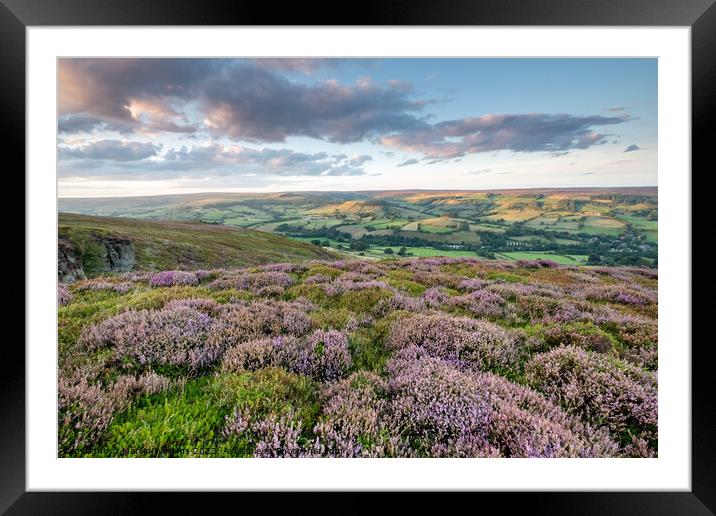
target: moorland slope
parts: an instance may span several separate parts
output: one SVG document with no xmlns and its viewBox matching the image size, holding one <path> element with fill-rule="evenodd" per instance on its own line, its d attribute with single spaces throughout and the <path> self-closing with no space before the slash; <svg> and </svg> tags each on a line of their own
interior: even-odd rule
<svg viewBox="0 0 716 516">
<path fill-rule="evenodd" d="M 316 259 L 334 259 L 334 254 L 318 246 L 286 238 L 281 235 L 222 225 L 186 222 L 129 219 L 60 213 L 58 219 L 58 228 L 60 263 L 60 276 L 69 280 L 82 278 L 78 268 L 88 277 L 109 272 L 146 271 L 172 269 L 191 270 L 205 268 L 234 267 L 280 262 L 294 262 Z"/>
</svg>

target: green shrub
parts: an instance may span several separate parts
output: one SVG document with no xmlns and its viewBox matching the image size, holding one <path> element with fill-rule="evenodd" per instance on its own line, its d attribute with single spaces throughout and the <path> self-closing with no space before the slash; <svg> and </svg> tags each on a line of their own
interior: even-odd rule
<svg viewBox="0 0 716 516">
<path fill-rule="evenodd" d="M 252 417 L 260 418 L 273 413 L 278 414 L 291 411 L 301 420 L 305 428 L 313 428 L 319 412 L 316 386 L 310 379 L 275 368 L 269 368 L 258 371 L 205 377 L 188 381 L 182 386 L 160 394 L 140 398 L 125 412 L 117 416 L 108 429 L 106 443 L 92 455 L 97 456 L 188 457 L 196 456 L 211 457 L 246 457 L 252 455 L 253 450 L 248 439 L 237 436 L 227 439 L 222 434 L 227 418 L 235 408 L 248 411 Z"/>
<path fill-rule="evenodd" d="M 417 282 L 407 279 L 389 279 L 388 284 L 411 295 L 416 296 L 420 295 L 426 290 L 425 286 Z"/>
<path fill-rule="evenodd" d="M 350 310 L 343 308 L 335 308 L 333 309 L 325 309 L 314 312 L 311 315 L 311 319 L 315 327 L 323 330 L 332 329 L 343 329 L 349 321 L 354 315 Z"/>
<path fill-rule="evenodd" d="M 504 272 L 491 272 L 486 275 L 486 279 L 491 280 L 499 280 L 511 283 L 519 283 L 523 282 L 523 278 L 520 276 L 515 274 Z"/>
<path fill-rule="evenodd" d="M 331 306 L 337 308 L 343 308 L 351 310 L 358 313 L 363 313 L 372 311 L 381 300 L 389 298 L 393 296 L 392 292 L 382 288 L 370 288 L 366 289 L 350 291 L 336 297 L 331 300 Z"/>
</svg>

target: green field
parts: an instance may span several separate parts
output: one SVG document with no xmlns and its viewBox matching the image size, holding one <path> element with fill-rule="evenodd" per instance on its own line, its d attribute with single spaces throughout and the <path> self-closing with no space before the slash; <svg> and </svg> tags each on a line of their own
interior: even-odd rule
<svg viewBox="0 0 716 516">
<path fill-rule="evenodd" d="M 512 260 L 530 260 L 547 259 L 563 265 L 584 265 L 587 260 L 587 256 L 581 255 L 561 255 L 548 253 L 530 252 L 504 252 L 499 254 L 499 255 Z"/>
<path fill-rule="evenodd" d="M 406 253 L 405 258 L 416 257 L 428 257 L 441 256 L 460 257 L 465 256 L 474 258 L 476 255 L 474 251 L 452 250 L 443 250 L 430 247 L 418 247 L 406 246 Z M 363 251 L 363 256 L 385 259 L 396 258 L 402 258 L 397 254 L 402 246 L 375 246 Z M 328 242 L 328 249 L 332 251 L 347 254 L 354 256 L 361 256 L 360 252 L 348 250 L 348 243 L 342 243 L 332 239 L 324 239 L 304 237 L 294 237 L 298 241 L 309 243 L 313 240 L 319 240 L 322 242 Z M 391 249 L 395 252 L 389 255 L 384 252 L 387 247 Z M 343 250 L 338 247 L 343 245 Z"/>
<path fill-rule="evenodd" d="M 476 253 L 472 251 L 450 250 L 442 250 L 429 247 L 406 247 L 406 253 L 408 257 L 430 257 L 439 256 L 460 257 L 464 256 L 476 258 Z M 379 256 L 382 258 L 397 257 L 397 253 L 401 247 L 389 246 L 396 253 L 392 255 L 386 255 L 384 251 L 385 247 L 379 247 L 371 248 L 371 254 Z"/>
<path fill-rule="evenodd" d="M 157 220 L 201 221 L 283 235 L 306 242 L 329 240 L 331 247 L 337 247 L 340 240 L 345 248 L 359 241 L 374 249 L 409 247 L 416 249 L 415 255 L 470 256 L 479 255 L 489 257 L 496 253 L 526 252 L 599 257 L 594 263 L 628 265 L 652 264 L 657 259 L 658 225 L 654 219 L 658 209 L 656 188 L 640 188 L 500 190 L 491 192 L 465 191 L 306 192 L 257 194 L 241 193 L 217 193 L 132 198 L 86 199 L 59 199 L 60 211 L 96 215 L 106 215 Z"/>
</svg>

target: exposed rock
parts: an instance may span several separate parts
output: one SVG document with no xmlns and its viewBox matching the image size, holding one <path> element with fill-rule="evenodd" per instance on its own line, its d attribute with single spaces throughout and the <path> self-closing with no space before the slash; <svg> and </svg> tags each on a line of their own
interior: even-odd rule
<svg viewBox="0 0 716 516">
<path fill-rule="evenodd" d="M 67 240 L 61 239 L 58 242 L 58 277 L 60 282 L 72 282 L 77 280 L 86 278 L 82 265 L 82 259 L 74 245 Z"/>
<path fill-rule="evenodd" d="M 95 275 L 110 272 L 127 272 L 133 270 L 136 260 L 134 247 L 130 239 L 106 235 L 93 235 L 92 239 L 97 246 L 92 246 L 93 265 L 90 275 Z M 87 275 L 81 252 L 73 242 L 67 239 L 60 238 L 58 242 L 58 277 L 61 282 L 71 282 L 82 279 L 86 279 Z"/>
<path fill-rule="evenodd" d="M 99 243 L 103 244 L 106 253 L 102 258 L 106 265 L 108 271 L 115 272 L 127 272 L 133 269 L 135 262 L 135 251 L 131 240 L 114 237 L 104 236 L 99 239 Z"/>
</svg>

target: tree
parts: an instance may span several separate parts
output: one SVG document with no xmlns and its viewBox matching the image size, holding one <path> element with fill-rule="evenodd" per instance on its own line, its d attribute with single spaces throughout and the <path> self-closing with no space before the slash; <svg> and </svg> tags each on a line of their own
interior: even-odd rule
<svg viewBox="0 0 716 516">
<path fill-rule="evenodd" d="M 600 256 L 595 254 L 590 254 L 588 257 L 587 264 L 590 265 L 596 265 L 601 263 L 602 261 Z"/>
<path fill-rule="evenodd" d="M 652 209 L 646 217 L 647 222 L 648 221 L 657 221 L 658 219 L 658 214 L 657 210 L 653 210 Z"/>
<path fill-rule="evenodd" d="M 405 246 L 402 246 L 399 250 L 397 254 L 400 256 L 404 256 L 407 254 L 407 250 Z"/>
<path fill-rule="evenodd" d="M 389 247 L 384 249 L 384 253 L 390 255 L 394 254 L 394 250 L 391 248 Z"/>
<path fill-rule="evenodd" d="M 311 240 L 311 243 L 317 246 L 321 246 L 321 241 L 317 239 L 313 239 L 315 240 Z"/>
<path fill-rule="evenodd" d="M 364 251 L 370 248 L 369 244 L 363 241 L 358 241 L 353 243 L 352 243 L 350 247 L 354 250 L 357 251 Z"/>
<path fill-rule="evenodd" d="M 322 246 L 325 247 L 329 247 L 330 245 L 330 244 L 329 240 L 323 240 L 321 243 Z"/>
</svg>

